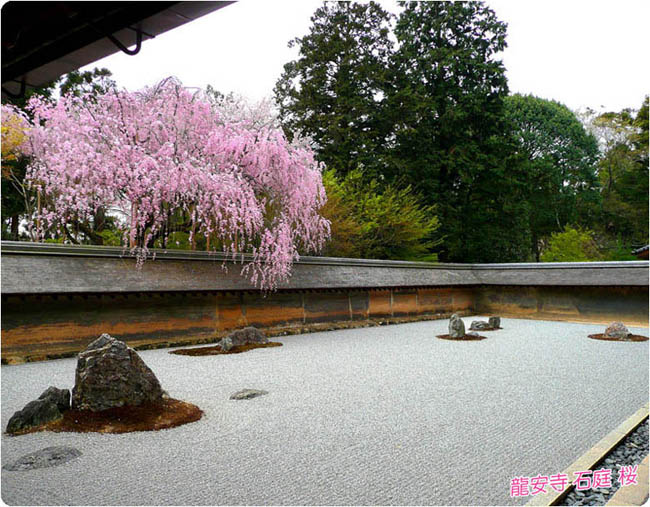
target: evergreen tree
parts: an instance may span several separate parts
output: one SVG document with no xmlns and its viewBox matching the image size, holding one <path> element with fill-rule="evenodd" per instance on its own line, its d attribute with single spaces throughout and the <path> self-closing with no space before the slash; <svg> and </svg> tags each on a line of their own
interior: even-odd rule
<svg viewBox="0 0 650 507">
<path fill-rule="evenodd" d="M 275 97 L 280 109 L 280 116 L 288 137 L 297 131 L 312 138 L 315 143 L 318 159 L 342 175 L 358 167 L 364 168 L 364 174 L 373 175 L 380 171 L 383 147 L 389 127 L 383 116 L 388 65 L 393 43 L 389 38 L 391 15 L 374 2 L 363 4 L 344 2 L 328 2 L 313 14 L 310 34 L 289 42 L 290 47 L 297 46 L 300 50 L 298 59 L 285 65 L 284 71 L 275 88 Z"/>
<path fill-rule="evenodd" d="M 503 100 L 508 94 L 504 65 L 495 55 L 506 47 L 506 24 L 498 20 L 494 12 L 481 2 L 408 2 L 398 19 L 395 31 L 399 44 L 392 63 L 393 80 L 388 99 L 393 125 L 393 145 L 389 178 L 404 177 L 431 205 L 436 202 L 445 241 L 441 259 L 468 262 L 522 260 L 529 247 L 526 206 L 514 140 L 503 110 Z"/>
</svg>

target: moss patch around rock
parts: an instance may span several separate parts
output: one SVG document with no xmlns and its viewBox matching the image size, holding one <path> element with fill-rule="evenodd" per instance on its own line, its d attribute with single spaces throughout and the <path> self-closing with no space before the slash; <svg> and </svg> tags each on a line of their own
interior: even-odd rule
<svg viewBox="0 0 650 507">
<path fill-rule="evenodd" d="M 43 431 L 64 432 L 75 432 L 122 433 L 168 429 L 199 420 L 204 412 L 195 405 L 175 399 L 166 399 L 158 402 L 143 404 L 139 406 L 125 406 L 94 412 L 87 410 L 67 410 L 61 419 L 16 433 L 16 435 Z"/>
<path fill-rule="evenodd" d="M 639 342 L 648 341 L 648 337 L 640 335 L 631 335 L 626 339 L 619 338 L 606 336 L 605 334 L 593 334 L 587 336 L 590 338 L 600 340 L 608 341 L 631 342 Z"/>
<path fill-rule="evenodd" d="M 485 336 L 481 336 L 465 335 L 464 337 L 460 338 L 453 338 L 448 334 L 444 334 L 446 335 L 437 335 L 437 338 L 453 341 L 477 341 L 482 340 L 486 338 Z"/>
<path fill-rule="evenodd" d="M 185 349 L 180 349 L 168 352 L 171 354 L 194 356 L 219 355 L 234 354 L 245 352 L 249 350 L 260 348 L 277 347 L 282 346 L 282 343 L 278 342 L 268 342 L 266 343 L 252 343 L 241 345 L 235 345 L 228 351 L 222 351 L 219 345 L 209 347 L 205 347 Z"/>
</svg>

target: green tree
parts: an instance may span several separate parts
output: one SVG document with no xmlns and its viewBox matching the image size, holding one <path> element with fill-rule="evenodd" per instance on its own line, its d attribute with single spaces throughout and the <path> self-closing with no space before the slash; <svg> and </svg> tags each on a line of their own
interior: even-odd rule
<svg viewBox="0 0 650 507">
<path fill-rule="evenodd" d="M 468 262 L 522 260 L 529 248 L 526 207 L 514 141 L 503 111 L 503 100 L 508 93 L 505 69 L 497 54 L 506 47 L 506 24 L 498 20 L 494 12 L 481 2 L 408 2 L 397 20 L 395 32 L 399 45 L 392 62 L 392 84 L 388 97 L 390 116 L 393 126 L 392 151 L 388 179 L 405 178 L 429 204 L 437 203 L 444 242 L 440 257 L 445 260 Z"/>
<path fill-rule="evenodd" d="M 112 74 L 111 71 L 105 68 L 95 68 L 90 71 L 73 71 L 63 76 L 59 82 L 59 94 L 63 95 L 71 93 L 77 96 L 84 94 L 98 95 L 106 93 L 107 91 L 116 87 L 115 81 L 111 79 Z"/>
<path fill-rule="evenodd" d="M 361 169 L 351 171 L 344 177 L 338 178 L 333 170 L 326 171 L 323 180 L 328 196 L 328 202 L 321 211 L 322 215 L 331 221 L 331 239 L 323 253 L 328 256 L 404 260 L 436 260 L 436 256 L 429 252 L 437 243 L 435 235 L 439 225 L 433 206 L 422 206 L 409 186 L 401 188 L 392 185 L 380 186 L 376 180 L 364 178 Z"/>
<path fill-rule="evenodd" d="M 327 2 L 314 13 L 309 35 L 289 41 L 289 47 L 298 46 L 299 59 L 287 63 L 275 89 L 275 97 L 279 107 L 281 120 L 288 137 L 295 131 L 310 137 L 315 141 L 318 159 L 342 176 L 358 167 L 363 167 L 366 175 L 380 174 L 382 152 L 390 127 L 383 115 L 390 57 L 393 43 L 389 39 L 391 16 L 373 1 L 366 4 L 346 2 Z"/>
<path fill-rule="evenodd" d="M 602 208 L 594 228 L 598 231 L 603 247 L 614 252 L 618 250 L 629 251 L 648 243 L 648 100 L 647 96 L 638 112 L 627 109 L 617 112 L 609 112 L 597 114 L 589 109 L 582 117 L 586 126 L 598 139 L 602 156 L 598 164 L 598 175 L 602 188 Z"/>
<path fill-rule="evenodd" d="M 538 260 L 540 242 L 554 232 L 561 231 L 567 223 L 592 224 L 595 220 L 599 202 L 598 183 L 596 173 L 596 163 L 598 159 L 598 145 L 594 136 L 588 133 L 574 113 L 565 106 L 555 101 L 547 100 L 530 95 L 515 94 L 505 100 L 507 116 L 515 128 L 520 153 L 524 161 L 525 174 L 524 179 L 528 187 L 526 198 L 529 204 L 529 223 L 532 239 L 531 244 L 534 257 Z"/>
<path fill-rule="evenodd" d="M 594 240 L 592 231 L 572 227 L 567 225 L 562 232 L 556 232 L 552 234 L 547 249 L 541 254 L 541 262 L 574 262 L 595 261 L 601 259 L 597 246 Z"/>
</svg>

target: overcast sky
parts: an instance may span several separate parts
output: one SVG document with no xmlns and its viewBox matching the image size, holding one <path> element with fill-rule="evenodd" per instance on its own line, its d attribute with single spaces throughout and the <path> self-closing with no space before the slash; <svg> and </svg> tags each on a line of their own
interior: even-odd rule
<svg viewBox="0 0 650 507">
<path fill-rule="evenodd" d="M 562 102 L 574 110 L 588 106 L 595 109 L 618 110 L 627 107 L 638 108 L 646 94 L 650 93 L 650 67 L 647 62 L 648 24 L 650 17 L 650 2 L 646 0 L 561 0 L 488 0 L 488 5 L 494 9 L 499 19 L 508 23 L 508 47 L 502 55 L 506 68 L 511 92 L 528 93 Z M 297 49 L 288 49 L 287 41 L 309 33 L 310 17 L 322 2 L 309 0 L 242 0 L 143 43 L 142 51 L 134 57 L 119 53 L 94 63 L 86 68 L 105 67 L 111 70 L 119 86 L 134 90 L 152 84 L 170 75 L 178 77 L 186 86 L 204 87 L 208 84 L 223 92 L 233 91 L 255 100 L 270 96 L 284 64 L 297 56 Z M 393 12 L 400 11 L 395 2 L 382 1 L 384 8 Z"/>
</svg>

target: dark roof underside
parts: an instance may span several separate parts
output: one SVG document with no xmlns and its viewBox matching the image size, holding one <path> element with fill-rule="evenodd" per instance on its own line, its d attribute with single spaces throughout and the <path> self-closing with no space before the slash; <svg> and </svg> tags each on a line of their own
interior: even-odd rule
<svg viewBox="0 0 650 507">
<path fill-rule="evenodd" d="M 96 61 L 120 50 L 111 36 L 128 49 L 136 44 L 138 29 L 144 41 L 234 2 L 226 1 L 198 2 L 22 2 L 10 1 L 2 7 L 2 80 L 3 96 L 6 91 L 13 94 L 20 93 L 23 81 L 27 88 L 40 86 L 57 79 L 62 75 Z"/>
</svg>

